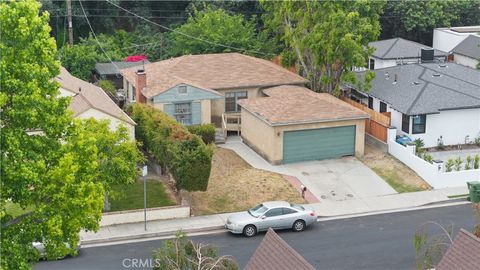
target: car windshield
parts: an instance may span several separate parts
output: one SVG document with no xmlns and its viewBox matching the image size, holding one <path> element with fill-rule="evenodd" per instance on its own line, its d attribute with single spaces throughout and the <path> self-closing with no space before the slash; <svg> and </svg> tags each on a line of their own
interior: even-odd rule
<svg viewBox="0 0 480 270">
<path fill-rule="evenodd" d="M 303 206 L 294 204 L 290 204 L 291 207 L 298 210 L 302 211 L 306 210 L 305 209 Z"/>
<path fill-rule="evenodd" d="M 249 214 L 255 217 L 258 217 L 267 211 L 269 209 L 266 207 L 262 205 L 264 204 L 260 204 L 254 207 L 249 210 L 248 211 Z"/>
</svg>

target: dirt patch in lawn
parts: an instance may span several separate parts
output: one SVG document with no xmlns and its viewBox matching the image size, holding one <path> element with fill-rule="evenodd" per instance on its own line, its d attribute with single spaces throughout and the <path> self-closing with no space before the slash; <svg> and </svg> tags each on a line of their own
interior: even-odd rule
<svg viewBox="0 0 480 270">
<path fill-rule="evenodd" d="M 389 154 L 382 151 L 378 148 L 368 144 L 365 144 L 365 154 L 363 159 L 361 159 L 363 163 L 373 170 L 378 175 L 388 183 L 398 192 L 411 192 L 431 189 L 430 185 L 426 182 L 412 170 L 404 164 Z"/>
<path fill-rule="evenodd" d="M 279 174 L 253 168 L 233 151 L 221 148 L 216 148 L 214 154 L 211 174 L 207 191 L 203 192 L 193 192 L 189 193 L 193 215 L 199 215 L 240 211 L 248 209 L 257 204 L 264 201 L 279 200 L 285 200 L 294 203 L 305 203 L 298 192 Z"/>
</svg>

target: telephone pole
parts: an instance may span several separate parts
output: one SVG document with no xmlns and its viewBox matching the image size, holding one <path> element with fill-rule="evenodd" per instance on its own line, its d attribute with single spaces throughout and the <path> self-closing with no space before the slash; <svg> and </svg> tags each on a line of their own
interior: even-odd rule
<svg viewBox="0 0 480 270">
<path fill-rule="evenodd" d="M 73 33 L 72 16 L 72 11 L 71 0 L 66 0 L 67 8 L 67 17 L 68 25 L 69 41 L 69 45 L 72 46 L 73 44 Z"/>
</svg>

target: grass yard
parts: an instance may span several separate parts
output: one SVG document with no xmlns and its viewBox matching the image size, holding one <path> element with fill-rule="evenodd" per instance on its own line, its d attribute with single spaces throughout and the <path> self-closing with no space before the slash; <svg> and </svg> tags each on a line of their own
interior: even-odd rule
<svg viewBox="0 0 480 270">
<path fill-rule="evenodd" d="M 143 209 L 144 205 L 144 184 L 142 180 L 133 184 L 112 185 L 113 198 L 109 198 L 110 204 L 110 211 L 117 211 L 139 209 Z M 149 208 L 175 205 L 176 203 L 166 191 L 163 183 L 155 180 L 147 180 L 147 208 Z"/>
<path fill-rule="evenodd" d="M 8 201 L 5 204 L 5 206 L 6 212 L 14 217 L 16 217 L 29 211 L 34 209 L 34 207 L 28 207 L 25 209 L 21 208 L 18 204 Z"/>
<path fill-rule="evenodd" d="M 306 203 L 299 193 L 279 174 L 274 173 L 253 168 L 234 152 L 230 150 L 221 148 L 216 148 L 214 154 L 211 174 L 207 191 L 203 192 L 190 192 L 192 211 L 193 215 L 200 215 L 229 212 L 240 211 L 248 209 L 261 202 L 275 200 L 285 200 L 294 203 Z"/>
<path fill-rule="evenodd" d="M 383 152 L 379 149 L 365 143 L 365 155 L 362 161 L 364 164 L 370 168 L 383 179 L 399 193 L 421 191 L 431 189 L 428 183 L 426 182 L 412 170 L 404 164 L 389 154 Z"/>
</svg>

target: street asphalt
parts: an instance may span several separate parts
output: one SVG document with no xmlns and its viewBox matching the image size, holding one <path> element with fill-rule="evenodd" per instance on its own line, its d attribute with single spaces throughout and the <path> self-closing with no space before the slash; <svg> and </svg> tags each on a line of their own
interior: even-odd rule
<svg viewBox="0 0 480 270">
<path fill-rule="evenodd" d="M 412 243 L 414 232 L 422 223 L 429 221 L 435 221 L 445 226 L 454 225 L 454 235 L 461 227 L 471 231 L 475 223 L 475 218 L 473 210 L 470 204 L 386 214 L 375 215 L 326 221 L 321 221 L 300 234 L 289 231 L 279 231 L 279 235 L 308 261 L 318 269 L 328 269 L 332 270 L 343 269 L 414 269 L 415 253 Z M 68 269 L 72 270 L 81 269 L 152 269 L 148 267 L 134 267 L 135 259 L 143 262 L 151 257 L 152 251 L 160 247 L 163 240 L 149 241 L 96 247 L 84 248 L 77 257 L 64 259 L 58 261 L 40 262 L 35 265 L 34 269 L 38 270 L 47 269 Z M 216 234 L 210 234 L 190 237 L 196 242 L 215 245 L 222 255 L 233 255 L 241 267 L 244 267 L 263 238 L 264 232 L 252 238 L 246 238 L 225 232 Z"/>
</svg>

